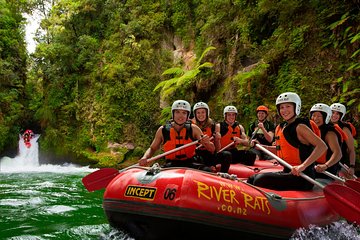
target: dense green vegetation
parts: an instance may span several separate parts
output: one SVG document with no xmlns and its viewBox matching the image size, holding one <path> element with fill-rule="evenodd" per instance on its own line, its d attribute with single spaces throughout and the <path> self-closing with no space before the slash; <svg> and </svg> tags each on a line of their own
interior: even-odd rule
<svg viewBox="0 0 360 240">
<path fill-rule="evenodd" d="M 23 18 L 20 11 L 23 1 L 19 1 L 15 3 L 12 1 L 0 0 L 0 150 L 4 150 L 9 142 L 12 143 L 18 139 L 18 134 L 21 126 L 24 122 L 23 119 L 28 116 L 25 110 L 28 102 L 24 94 L 24 88 L 26 84 L 26 48 L 24 39 L 23 24 Z"/>
<path fill-rule="evenodd" d="M 238 0 L 216 0 L 210 1 L 188 0 L 159 1 L 135 0 L 122 1 L 114 0 L 92 0 L 22 1 L 0 0 L 0 76 L 1 80 L 0 91 L 0 150 L 16 144 L 18 132 L 28 126 L 41 131 L 41 149 L 59 154 L 74 154 L 77 159 L 89 159 L 102 165 L 115 166 L 129 156 L 126 148 L 117 149 L 117 154 L 110 154 L 109 143 L 130 143 L 136 148 L 129 153 L 135 159 L 148 147 L 158 126 L 169 118 L 169 105 L 176 99 L 185 99 L 192 103 L 201 100 L 209 103 L 214 120 L 222 120 L 222 108 L 229 104 L 237 106 L 240 113 L 238 120 L 245 126 L 255 117 L 255 108 L 260 104 L 267 104 L 272 111 L 272 118 L 277 121 L 274 103 L 279 93 L 286 91 L 295 91 L 301 96 L 303 104 L 302 113 L 306 117 L 311 106 L 319 101 L 329 104 L 340 101 L 348 107 L 347 118 L 351 120 L 360 113 L 360 89 L 359 85 L 360 67 L 360 4 L 358 0 L 337 1 L 261 0 L 256 1 Z M 46 13 L 41 25 L 43 33 L 38 35 L 38 47 L 33 55 L 26 57 L 24 38 L 24 20 L 19 12 L 43 11 L 45 1 L 52 10 Z"/>
</svg>

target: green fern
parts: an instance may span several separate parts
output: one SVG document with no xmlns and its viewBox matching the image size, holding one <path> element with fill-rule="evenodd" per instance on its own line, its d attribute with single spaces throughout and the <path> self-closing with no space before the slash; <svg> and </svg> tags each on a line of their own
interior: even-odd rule
<svg viewBox="0 0 360 240">
<path fill-rule="evenodd" d="M 216 49 L 215 47 L 210 46 L 204 50 L 199 59 L 196 60 L 194 68 L 189 70 L 184 70 L 183 68 L 177 67 L 170 68 L 164 71 L 161 75 L 170 75 L 175 77 L 165 80 L 161 82 L 155 87 L 153 91 L 161 90 L 160 96 L 163 101 L 166 97 L 171 96 L 180 88 L 183 90 L 190 87 L 196 81 L 196 76 L 200 73 L 202 68 L 212 68 L 213 64 L 209 62 L 201 63 L 202 60 L 206 55 L 209 51 Z"/>
</svg>

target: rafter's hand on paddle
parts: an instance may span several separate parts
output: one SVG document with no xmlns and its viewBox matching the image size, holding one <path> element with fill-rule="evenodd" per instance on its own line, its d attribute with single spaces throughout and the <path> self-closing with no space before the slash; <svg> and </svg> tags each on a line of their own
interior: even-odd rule
<svg viewBox="0 0 360 240">
<path fill-rule="evenodd" d="M 318 164 L 315 166 L 315 170 L 320 173 L 324 172 L 329 167 L 325 164 Z"/>
<path fill-rule="evenodd" d="M 259 149 L 260 148 L 256 148 L 256 145 L 259 144 L 260 144 L 258 140 L 254 139 L 251 139 L 250 143 L 249 141 L 249 145 L 252 149 L 253 148 L 255 147 L 255 149 Z"/>
<path fill-rule="evenodd" d="M 140 166 L 147 166 L 147 159 L 145 158 L 141 158 L 143 159 L 140 159 L 138 163 L 139 163 Z"/>
<path fill-rule="evenodd" d="M 200 144 L 204 146 L 208 146 L 206 145 L 211 144 L 210 137 L 207 135 L 203 135 L 201 139 L 199 141 Z"/>
<path fill-rule="evenodd" d="M 303 164 L 299 164 L 301 165 L 294 166 L 291 168 L 291 172 L 293 175 L 300 176 L 300 173 L 304 171 L 305 170 L 305 166 Z"/>
<path fill-rule="evenodd" d="M 244 142 L 244 140 L 238 137 L 233 137 L 233 138 L 235 145 L 236 146 L 241 145 L 245 145 Z"/>
</svg>

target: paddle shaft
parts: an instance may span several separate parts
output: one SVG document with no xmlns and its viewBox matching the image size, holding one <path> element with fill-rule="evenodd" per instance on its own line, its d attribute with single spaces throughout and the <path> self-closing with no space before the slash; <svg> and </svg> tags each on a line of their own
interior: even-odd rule
<svg viewBox="0 0 360 240">
<path fill-rule="evenodd" d="M 327 176 L 328 176 L 336 180 L 343 182 L 345 182 L 345 180 L 344 179 L 333 174 L 327 171 L 321 172 L 324 174 Z"/>
<path fill-rule="evenodd" d="M 230 143 L 218 151 L 217 153 L 219 153 L 234 145 L 235 143 L 235 141 L 234 141 Z M 249 146 L 250 144 L 257 132 L 258 132 L 259 128 L 252 134 L 252 136 L 249 141 Z"/>
<path fill-rule="evenodd" d="M 230 147 L 235 144 L 235 141 L 232 142 L 221 149 L 216 153 L 220 153 Z"/>
<path fill-rule="evenodd" d="M 192 142 L 179 147 L 163 153 L 148 159 L 147 158 L 147 163 L 149 163 L 153 161 L 157 160 L 163 157 L 171 154 L 181 150 L 197 144 L 204 138 L 202 138 L 198 140 Z"/>
<path fill-rule="evenodd" d="M 355 179 L 356 180 L 351 179 L 347 180 L 337 176 L 329 172 L 325 171 L 323 173 L 328 176 L 336 180 L 340 181 L 346 185 L 348 187 L 358 192 L 360 192 L 360 182 Z"/>
<path fill-rule="evenodd" d="M 259 126 L 255 131 L 255 133 L 254 131 L 251 137 L 248 142 L 249 144 L 250 145 L 251 145 L 251 141 L 252 141 L 259 130 Z"/>
<path fill-rule="evenodd" d="M 339 161 L 339 165 L 347 172 L 349 172 L 349 167 L 344 164 L 340 162 Z M 352 176 L 356 179 L 357 179 L 357 176 L 353 174 Z"/>
<path fill-rule="evenodd" d="M 203 145 L 201 143 L 200 145 L 196 147 L 196 149 L 200 149 Z M 214 137 L 212 135 L 209 140 L 211 140 L 209 141 L 213 140 Z"/>
<path fill-rule="evenodd" d="M 271 156 L 275 159 L 281 164 L 286 167 L 290 169 L 293 167 L 288 163 L 270 151 L 264 147 L 259 144 L 256 145 L 256 146 L 266 153 Z M 322 184 L 316 181 L 307 175 L 301 172 L 300 171 L 300 176 L 304 178 L 306 180 L 319 187 L 323 189 L 325 186 Z"/>
</svg>

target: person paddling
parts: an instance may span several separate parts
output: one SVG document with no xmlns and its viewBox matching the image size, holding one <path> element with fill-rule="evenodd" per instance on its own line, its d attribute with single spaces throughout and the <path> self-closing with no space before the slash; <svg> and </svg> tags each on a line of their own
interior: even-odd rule
<svg viewBox="0 0 360 240">
<path fill-rule="evenodd" d="M 257 107 L 256 112 L 257 119 L 250 124 L 248 132 L 248 136 L 251 139 L 257 140 L 258 143 L 265 145 L 271 146 L 273 142 L 275 129 L 275 125 L 267 119 L 269 111 L 268 107 L 264 106 L 265 105 L 261 105 Z M 262 160 L 268 160 L 273 158 L 257 149 L 253 148 L 249 150 L 254 153 Z"/>
<path fill-rule="evenodd" d="M 216 172 L 217 170 L 215 165 L 220 164 L 221 168 L 220 167 L 220 172 L 228 172 L 230 165 L 231 158 L 231 154 L 227 151 L 223 151 L 218 153 L 214 153 L 207 150 L 204 146 L 200 145 L 196 150 L 196 154 L 200 159 L 206 166 L 210 167 L 211 171 Z M 193 108 L 193 113 L 194 117 L 192 122 L 200 128 L 205 135 L 212 137 L 215 135 L 215 127 L 216 123 L 210 118 L 210 111 L 209 107 L 206 103 L 202 102 L 197 102 Z M 216 142 L 215 144 L 216 147 Z"/>
<path fill-rule="evenodd" d="M 301 99 L 296 93 L 290 92 L 286 92 L 279 95 L 276 100 L 276 105 L 278 113 L 285 121 L 277 126 L 275 132 L 275 138 L 276 146 L 269 146 L 263 145 L 263 147 L 273 152 L 287 163 L 291 165 L 291 169 L 287 168 L 280 172 L 272 172 L 256 174 L 250 177 L 247 182 L 254 185 L 277 190 L 309 190 L 313 188 L 313 184 L 300 176 L 301 171 L 312 178 L 315 178 L 315 173 L 314 162 L 322 156 L 327 149 L 325 142 L 312 131 L 313 127 L 317 127 L 315 123 L 311 124 L 311 120 L 299 118 L 301 110 Z"/>
<path fill-rule="evenodd" d="M 327 171 L 337 176 L 340 167 L 338 163 L 342 156 L 341 150 L 342 138 L 341 134 L 330 121 L 331 116 L 332 112 L 329 106 L 323 103 L 316 103 L 310 110 L 310 118 L 316 123 L 319 128 L 321 132 L 321 139 L 325 142 L 328 147 L 328 149 L 317 161 L 318 164 L 315 167 L 317 177 L 322 178 L 329 178 L 329 177 L 320 173 Z"/>
<path fill-rule="evenodd" d="M 173 102 L 171 109 L 172 115 L 172 120 L 165 125 L 159 127 L 150 146 L 139 161 L 140 166 L 147 166 L 147 159 L 151 158 L 160 148 L 162 146 L 164 152 L 166 152 L 197 140 L 210 152 L 214 154 L 215 148 L 214 144 L 210 141 L 210 137 L 208 135 L 204 135 L 199 127 L 189 121 L 189 118 L 191 110 L 190 104 L 184 100 L 177 100 Z M 165 157 L 166 161 L 165 165 L 162 167 L 180 167 L 201 168 L 202 166 L 196 163 L 195 156 L 195 150 L 196 146 L 193 145 L 182 150 L 170 154 Z"/>
<path fill-rule="evenodd" d="M 343 104 L 339 103 L 333 103 L 330 107 L 332 111 L 331 122 L 338 125 L 344 132 L 346 134 L 346 138 L 345 141 L 342 146 L 342 152 L 343 156 L 341 160 L 340 161 L 344 164 L 349 164 L 348 174 L 350 175 L 354 175 L 355 171 L 355 161 L 356 163 L 355 154 L 354 139 L 353 135 L 355 135 L 354 131 L 350 123 L 343 121 L 344 117 L 346 113 L 346 108 Z"/>
<path fill-rule="evenodd" d="M 241 150 L 237 149 L 237 146 L 241 145 L 245 146 L 249 146 L 249 141 L 246 135 L 244 127 L 236 121 L 236 119 L 238 112 L 235 106 L 230 105 L 225 107 L 223 111 L 224 121 L 216 124 L 216 128 L 215 143 L 220 142 L 220 144 L 215 144 L 217 152 L 223 147 L 229 146 L 229 144 L 233 143 L 233 145 L 229 147 L 225 150 L 231 153 L 231 163 L 241 163 L 247 165 L 253 165 L 256 158 L 255 154 L 247 150 Z"/>
</svg>

